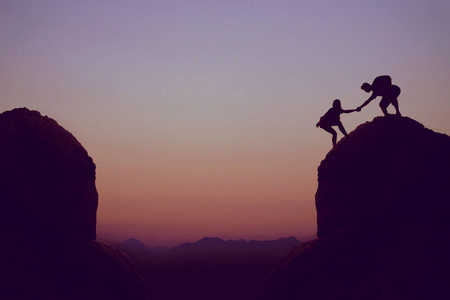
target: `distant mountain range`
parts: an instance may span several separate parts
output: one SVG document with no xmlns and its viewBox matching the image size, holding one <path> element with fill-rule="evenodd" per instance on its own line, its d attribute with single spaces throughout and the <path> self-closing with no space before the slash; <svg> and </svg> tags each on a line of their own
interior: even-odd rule
<svg viewBox="0 0 450 300">
<path fill-rule="evenodd" d="M 121 251 L 125 253 L 129 256 L 137 263 L 146 263 L 154 261 L 156 258 L 156 254 L 149 247 L 139 240 L 131 238 L 127 240 L 117 245 L 116 245 Z"/>
<path fill-rule="evenodd" d="M 265 261 L 270 262 L 279 260 L 283 255 L 293 247 L 301 243 L 295 237 L 283 238 L 270 241 L 258 241 L 254 240 L 246 241 L 242 239 L 238 240 L 230 240 L 226 241 L 216 237 L 206 237 L 194 243 L 185 243 L 170 249 L 168 248 L 150 248 L 140 241 L 136 239 L 129 239 L 124 242 L 117 245 L 117 247 L 127 254 L 138 263 L 146 263 L 162 259 L 179 262 L 231 262 L 248 263 Z"/>
</svg>

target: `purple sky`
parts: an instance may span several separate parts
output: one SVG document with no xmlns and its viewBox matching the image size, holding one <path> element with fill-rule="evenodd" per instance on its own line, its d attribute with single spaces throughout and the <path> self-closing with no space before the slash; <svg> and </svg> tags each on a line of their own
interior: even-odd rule
<svg viewBox="0 0 450 300">
<path fill-rule="evenodd" d="M 27 106 L 53 118 L 76 136 L 97 164 L 97 185 L 99 192 L 98 229 L 100 238 L 120 240 L 130 237 L 138 238 L 150 245 L 171 245 L 208 236 L 218 236 L 224 238 L 269 239 L 293 235 L 300 239 L 312 238 L 316 229 L 314 195 L 317 185 L 317 167 L 331 147 L 331 136 L 313 126 L 338 97 L 345 108 L 355 108 L 370 96 L 359 89 L 361 84 L 387 73 L 402 90 L 399 100 L 401 112 L 438 132 L 450 133 L 449 79 L 450 75 L 450 5 L 448 1 L 157 1 L 4 1 L 0 3 L 0 111 Z M 381 114 L 377 100 L 360 112 L 342 116 L 347 131 Z"/>
</svg>

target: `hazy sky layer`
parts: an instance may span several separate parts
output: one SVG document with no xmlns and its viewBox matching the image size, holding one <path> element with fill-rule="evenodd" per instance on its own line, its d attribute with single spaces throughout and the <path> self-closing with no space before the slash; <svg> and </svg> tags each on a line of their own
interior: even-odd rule
<svg viewBox="0 0 450 300">
<path fill-rule="evenodd" d="M 99 192 L 98 227 L 99 238 L 120 241 L 129 237 L 139 238 L 151 246 L 175 244 L 208 236 L 237 239 L 271 239 L 293 235 L 300 239 L 312 238 L 316 230 L 315 191 L 317 187 L 317 167 L 331 147 L 331 135 L 314 126 L 336 98 L 341 99 L 344 109 L 357 107 L 370 96 L 359 89 L 364 81 L 370 82 L 378 75 L 389 74 L 402 90 L 399 100 L 401 112 L 438 132 L 450 134 L 450 55 L 450 1 L 333 1 L 241 1 L 171 1 L 34 1 L 2 0 L 0 4 L 0 112 L 24 106 L 53 118 L 75 135 L 93 158 L 97 166 L 97 187 Z M 382 114 L 376 99 L 361 112 L 341 116 L 348 133 L 360 124 Z"/>
</svg>

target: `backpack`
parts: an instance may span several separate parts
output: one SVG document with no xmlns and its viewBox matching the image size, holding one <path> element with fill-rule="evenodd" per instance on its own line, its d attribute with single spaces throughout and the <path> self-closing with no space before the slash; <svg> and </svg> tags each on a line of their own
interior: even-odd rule
<svg viewBox="0 0 450 300">
<path fill-rule="evenodd" d="M 391 86 L 392 84 L 392 80 L 390 76 L 388 75 L 381 75 L 383 76 L 376 77 L 373 82 L 372 85 L 372 89 L 375 90 L 383 90 L 387 87 Z"/>
</svg>

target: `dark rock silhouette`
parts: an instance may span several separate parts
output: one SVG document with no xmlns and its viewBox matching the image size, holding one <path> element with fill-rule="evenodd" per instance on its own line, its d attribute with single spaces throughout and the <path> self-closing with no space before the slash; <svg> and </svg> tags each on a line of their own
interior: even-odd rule
<svg viewBox="0 0 450 300">
<path fill-rule="evenodd" d="M 115 247 L 95 241 L 96 231 L 96 214 L 98 197 L 95 185 L 95 164 L 75 137 L 50 118 L 41 116 L 39 112 L 22 108 L 0 113 L 0 233 L 3 241 L 0 254 L 4 262 L 2 266 L 2 279 L 0 283 L 0 299 L 148 299 L 148 290 L 133 262 L 123 253 Z"/>
<path fill-rule="evenodd" d="M 390 116 L 390 117 L 377 117 L 373 121 L 360 125 L 351 135 L 351 139 L 342 142 L 325 157 L 318 169 L 318 188 L 316 194 L 316 202 L 319 237 L 339 227 L 353 227 L 357 225 L 386 226 L 411 222 L 428 221 L 450 223 L 450 172 L 450 138 L 446 135 L 433 132 L 411 118 Z"/>
<path fill-rule="evenodd" d="M 319 166 L 318 173 L 319 186 L 316 195 L 316 204 L 318 216 L 318 239 L 293 248 L 276 269 L 260 298 L 265 299 L 450 299 L 450 257 L 449 225 L 450 209 L 449 203 L 450 195 L 450 137 L 427 129 L 419 123 L 409 118 L 390 116 L 380 117 L 361 125 L 333 148 Z"/>
<path fill-rule="evenodd" d="M 76 229 L 95 240 L 96 234 L 96 215 L 98 196 L 95 185 L 95 164 L 75 137 L 50 118 L 41 116 L 39 112 L 22 108 L 0 113 L 0 179 L 1 187 L 0 191 L 2 207 L 0 211 L 0 224 L 4 225 L 64 227 L 70 229 Z"/>
<path fill-rule="evenodd" d="M 3 244 L 0 252 L 3 258 L 2 271 L 5 275 L 0 283 L 0 299 L 20 300 L 25 299 L 69 299 L 73 300 L 92 299 L 134 299 L 139 300 L 148 299 L 148 292 L 145 284 L 134 263 L 123 253 L 117 248 L 91 239 L 78 231 L 54 228 L 8 228 L 2 227 L 0 231 Z"/>
</svg>

